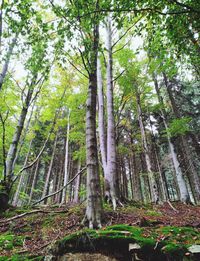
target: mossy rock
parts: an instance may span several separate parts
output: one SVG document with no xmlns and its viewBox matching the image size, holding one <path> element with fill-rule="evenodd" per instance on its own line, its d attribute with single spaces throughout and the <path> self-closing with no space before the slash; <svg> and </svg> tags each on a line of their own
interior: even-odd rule
<svg viewBox="0 0 200 261">
<path fill-rule="evenodd" d="M 110 226 L 100 230 L 96 230 L 86 229 L 76 233 L 69 235 L 63 239 L 56 242 L 56 244 L 50 249 L 50 253 L 56 256 L 71 252 L 73 253 L 90 252 L 98 252 L 113 255 L 120 260 L 131 260 L 131 255 L 129 251 L 129 243 L 137 243 L 141 248 L 139 251 L 144 260 L 167 260 L 167 258 L 174 260 L 181 260 L 185 255 L 188 250 L 188 248 L 195 240 L 199 241 L 200 237 L 198 230 L 191 228 L 168 227 L 156 228 L 144 228 L 120 224 L 118 225 Z M 183 238 L 180 237 L 180 233 L 182 233 Z"/>
</svg>

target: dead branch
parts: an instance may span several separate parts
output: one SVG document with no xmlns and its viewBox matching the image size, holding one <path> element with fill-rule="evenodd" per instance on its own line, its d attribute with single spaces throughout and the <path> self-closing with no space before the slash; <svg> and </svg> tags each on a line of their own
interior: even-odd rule
<svg viewBox="0 0 200 261">
<path fill-rule="evenodd" d="M 85 167 L 77 173 L 68 183 L 57 191 L 44 197 L 32 204 L 32 206 L 33 206 L 45 200 L 46 199 L 55 195 L 62 191 L 64 189 L 75 180 L 77 176 L 81 174 L 81 173 L 87 168 Z"/>
<path fill-rule="evenodd" d="M 28 212 L 23 213 L 15 216 L 8 219 L 0 220 L 0 227 L 2 223 L 4 226 L 4 224 L 12 221 L 18 219 L 22 218 L 26 216 L 38 213 L 51 213 L 55 214 L 68 212 L 68 210 L 64 209 L 66 210 L 58 211 L 52 211 L 44 210 L 38 209 L 40 210 L 35 210 Z"/>
</svg>

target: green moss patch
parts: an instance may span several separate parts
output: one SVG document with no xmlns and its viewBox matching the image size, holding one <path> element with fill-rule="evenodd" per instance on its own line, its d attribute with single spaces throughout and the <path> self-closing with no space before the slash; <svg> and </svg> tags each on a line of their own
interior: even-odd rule
<svg viewBox="0 0 200 261">
<path fill-rule="evenodd" d="M 200 242 L 200 235 L 198 230 L 196 229 L 184 227 L 172 227 L 148 228 L 144 228 L 120 224 L 119 225 L 109 226 L 105 228 L 100 230 L 96 230 L 86 229 L 76 233 L 72 234 L 57 242 L 52 249 L 52 254 L 61 253 L 73 252 L 90 251 L 100 251 L 105 250 L 111 253 L 118 252 L 124 255 L 128 253 L 128 249 L 129 243 L 135 243 L 139 244 L 141 248 L 140 251 L 148 255 L 148 253 L 178 257 L 183 257 L 188 250 L 188 247 L 193 244 Z"/>
<path fill-rule="evenodd" d="M 23 243 L 24 237 L 20 236 L 18 236 L 10 234 L 2 234 L 4 235 L 0 235 L 0 253 L 2 249 L 3 250 L 12 250 L 17 247 L 22 246 L 23 246 Z"/>
<path fill-rule="evenodd" d="M 40 261 L 44 260 L 44 257 L 42 256 L 36 256 L 38 257 L 33 256 L 29 256 L 23 255 L 25 256 L 19 255 L 14 255 L 10 257 L 0 257 L 0 261 L 29 261 L 27 260 L 36 261 Z"/>
</svg>

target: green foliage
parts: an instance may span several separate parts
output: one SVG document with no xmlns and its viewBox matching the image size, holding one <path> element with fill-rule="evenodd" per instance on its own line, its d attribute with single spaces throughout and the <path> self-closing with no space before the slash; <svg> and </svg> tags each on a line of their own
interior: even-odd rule
<svg viewBox="0 0 200 261">
<path fill-rule="evenodd" d="M 174 136 L 182 135 L 186 134 L 189 130 L 190 132 L 190 125 L 189 125 L 191 121 L 191 117 L 184 117 L 180 119 L 174 119 L 170 122 L 168 130 L 169 132 L 171 137 L 176 137 Z"/>
</svg>

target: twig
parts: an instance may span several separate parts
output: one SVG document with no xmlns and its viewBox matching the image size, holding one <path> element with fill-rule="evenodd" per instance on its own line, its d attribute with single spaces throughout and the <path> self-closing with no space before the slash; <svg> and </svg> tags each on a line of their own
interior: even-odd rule
<svg viewBox="0 0 200 261">
<path fill-rule="evenodd" d="M 47 211 L 39 209 L 40 210 L 35 210 L 28 212 L 23 213 L 8 219 L 2 220 L 0 220 L 0 224 L 4 224 L 12 221 L 23 217 L 29 215 L 39 213 L 56 213 L 54 214 L 60 213 L 64 213 L 68 211 L 69 210 L 55 211 Z"/>
<path fill-rule="evenodd" d="M 46 199 L 55 195 L 62 191 L 64 189 L 75 180 L 77 176 L 81 174 L 86 168 L 85 166 L 84 168 L 77 173 L 67 184 L 57 191 L 44 197 L 32 204 L 32 206 L 33 206 L 45 200 Z"/>
</svg>

